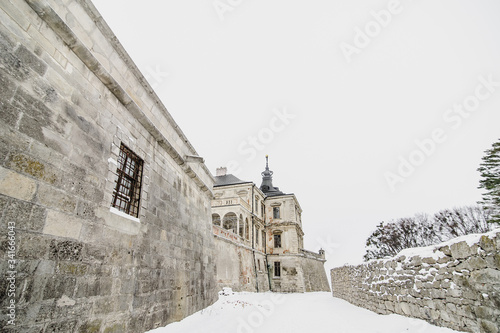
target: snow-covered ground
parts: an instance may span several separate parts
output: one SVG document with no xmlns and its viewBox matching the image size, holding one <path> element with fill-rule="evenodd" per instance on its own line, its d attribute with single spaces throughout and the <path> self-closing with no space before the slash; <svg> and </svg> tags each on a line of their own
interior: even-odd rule
<svg viewBox="0 0 500 333">
<path fill-rule="evenodd" d="M 291 333 L 296 332 L 305 333 L 309 332 L 320 333 L 324 332 L 333 333 L 443 333 L 459 332 L 431 325 L 424 321 L 393 314 L 389 315 L 379 315 L 362 308 L 356 307 L 345 301 L 337 298 L 333 298 L 330 293 L 324 292 L 297 294 L 281 294 L 269 293 L 234 293 L 227 296 L 221 295 L 216 303 L 209 307 L 190 316 L 179 322 L 150 331 L 150 333 L 237 333 Z"/>
</svg>

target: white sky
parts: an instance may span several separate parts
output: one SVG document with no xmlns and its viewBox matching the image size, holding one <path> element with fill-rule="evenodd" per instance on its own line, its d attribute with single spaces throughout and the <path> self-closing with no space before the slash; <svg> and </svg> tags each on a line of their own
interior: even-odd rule
<svg viewBox="0 0 500 333">
<path fill-rule="evenodd" d="M 302 207 L 306 249 L 327 249 L 327 269 L 347 263 L 361 263 L 366 239 L 379 222 L 424 212 L 433 213 L 441 209 L 474 203 L 480 199 L 478 167 L 484 150 L 500 137 L 500 3 L 496 0 L 396 1 L 302 0 L 210 0 L 172 1 L 93 0 L 96 6 L 157 93 L 212 172 L 219 166 L 237 165 L 236 176 L 260 184 L 266 154 L 270 155 L 270 169 L 274 171 L 274 185 L 286 192 L 296 194 Z M 397 176 L 402 157 L 420 164 L 391 187 L 385 178 L 388 171 Z M 426 143 L 439 128 L 438 142 L 428 156 L 418 151 L 416 140 Z M 359 49 L 347 59 L 341 48 L 348 44 Z M 462 116 L 452 109 L 465 101 L 470 109 Z M 499 83 L 488 88 L 478 80 L 479 76 Z M 276 112 L 284 113 L 295 116 L 284 121 L 276 119 Z M 367 29 L 371 35 L 363 39 L 356 31 Z M 381 27 L 372 12 L 380 14 L 385 26 Z M 213 4 L 222 4 L 226 11 L 218 13 Z M 258 149 L 253 146 L 251 137 L 256 138 Z"/>
</svg>

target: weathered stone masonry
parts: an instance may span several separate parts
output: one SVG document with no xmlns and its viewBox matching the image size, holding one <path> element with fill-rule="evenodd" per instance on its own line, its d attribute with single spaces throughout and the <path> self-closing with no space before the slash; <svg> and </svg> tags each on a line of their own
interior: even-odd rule
<svg viewBox="0 0 500 333">
<path fill-rule="evenodd" d="M 215 267 L 210 200 L 214 180 L 193 148 L 91 3 L 85 0 L 7 0 L 0 3 L 0 254 L 0 304 L 1 308 L 0 327 L 7 332 L 141 332 L 179 320 L 213 303 L 216 299 Z M 122 143 L 145 161 L 139 215 L 136 219 L 112 212 L 110 205 L 115 184 L 118 155 Z M 7 225 L 15 222 L 16 240 L 16 327 L 7 326 L 6 306 L 9 299 L 6 294 L 7 250 Z"/>
<path fill-rule="evenodd" d="M 359 266 L 347 266 L 336 268 L 331 270 L 333 296 L 344 299 L 355 305 L 383 314 L 395 313 L 411 317 L 423 319 L 437 325 L 468 332 L 500 332 L 500 228 L 489 233 L 476 236 L 470 235 L 428 248 L 419 249 L 420 255 L 415 254 L 414 249 L 404 250 L 397 257 L 387 260 L 375 260 Z"/>
</svg>

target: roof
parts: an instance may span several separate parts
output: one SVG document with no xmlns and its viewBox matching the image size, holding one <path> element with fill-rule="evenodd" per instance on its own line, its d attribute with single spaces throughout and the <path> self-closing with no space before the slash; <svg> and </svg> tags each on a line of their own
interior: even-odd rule
<svg viewBox="0 0 500 333">
<path fill-rule="evenodd" d="M 284 195 L 286 194 L 281 191 L 280 191 L 278 187 L 274 187 L 272 183 L 272 181 L 273 171 L 270 170 L 268 164 L 268 155 L 266 155 L 266 165 L 265 170 L 261 173 L 262 177 L 262 182 L 260 188 L 260 189 L 267 197 Z"/>
<path fill-rule="evenodd" d="M 250 183 L 253 183 L 249 181 L 244 181 L 231 174 L 227 174 L 223 176 L 218 176 L 214 177 L 215 179 L 214 187 L 221 186 L 232 185 Z"/>
<path fill-rule="evenodd" d="M 279 190 L 279 188 L 274 187 L 275 190 L 273 191 L 263 191 L 263 192 L 266 196 L 267 197 L 281 196 L 290 195 Z"/>
</svg>

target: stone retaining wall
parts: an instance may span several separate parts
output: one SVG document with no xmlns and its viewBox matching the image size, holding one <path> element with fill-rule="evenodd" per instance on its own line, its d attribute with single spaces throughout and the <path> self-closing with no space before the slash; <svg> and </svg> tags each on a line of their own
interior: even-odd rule
<svg viewBox="0 0 500 333">
<path fill-rule="evenodd" d="M 332 290 L 333 296 L 344 299 L 357 306 L 363 307 L 381 314 L 395 313 L 425 320 L 433 324 L 461 331 L 476 332 L 500 332 L 500 228 L 486 234 L 465 236 L 431 247 L 404 250 L 392 259 L 374 260 L 358 266 L 345 266 L 331 269 Z"/>
</svg>

